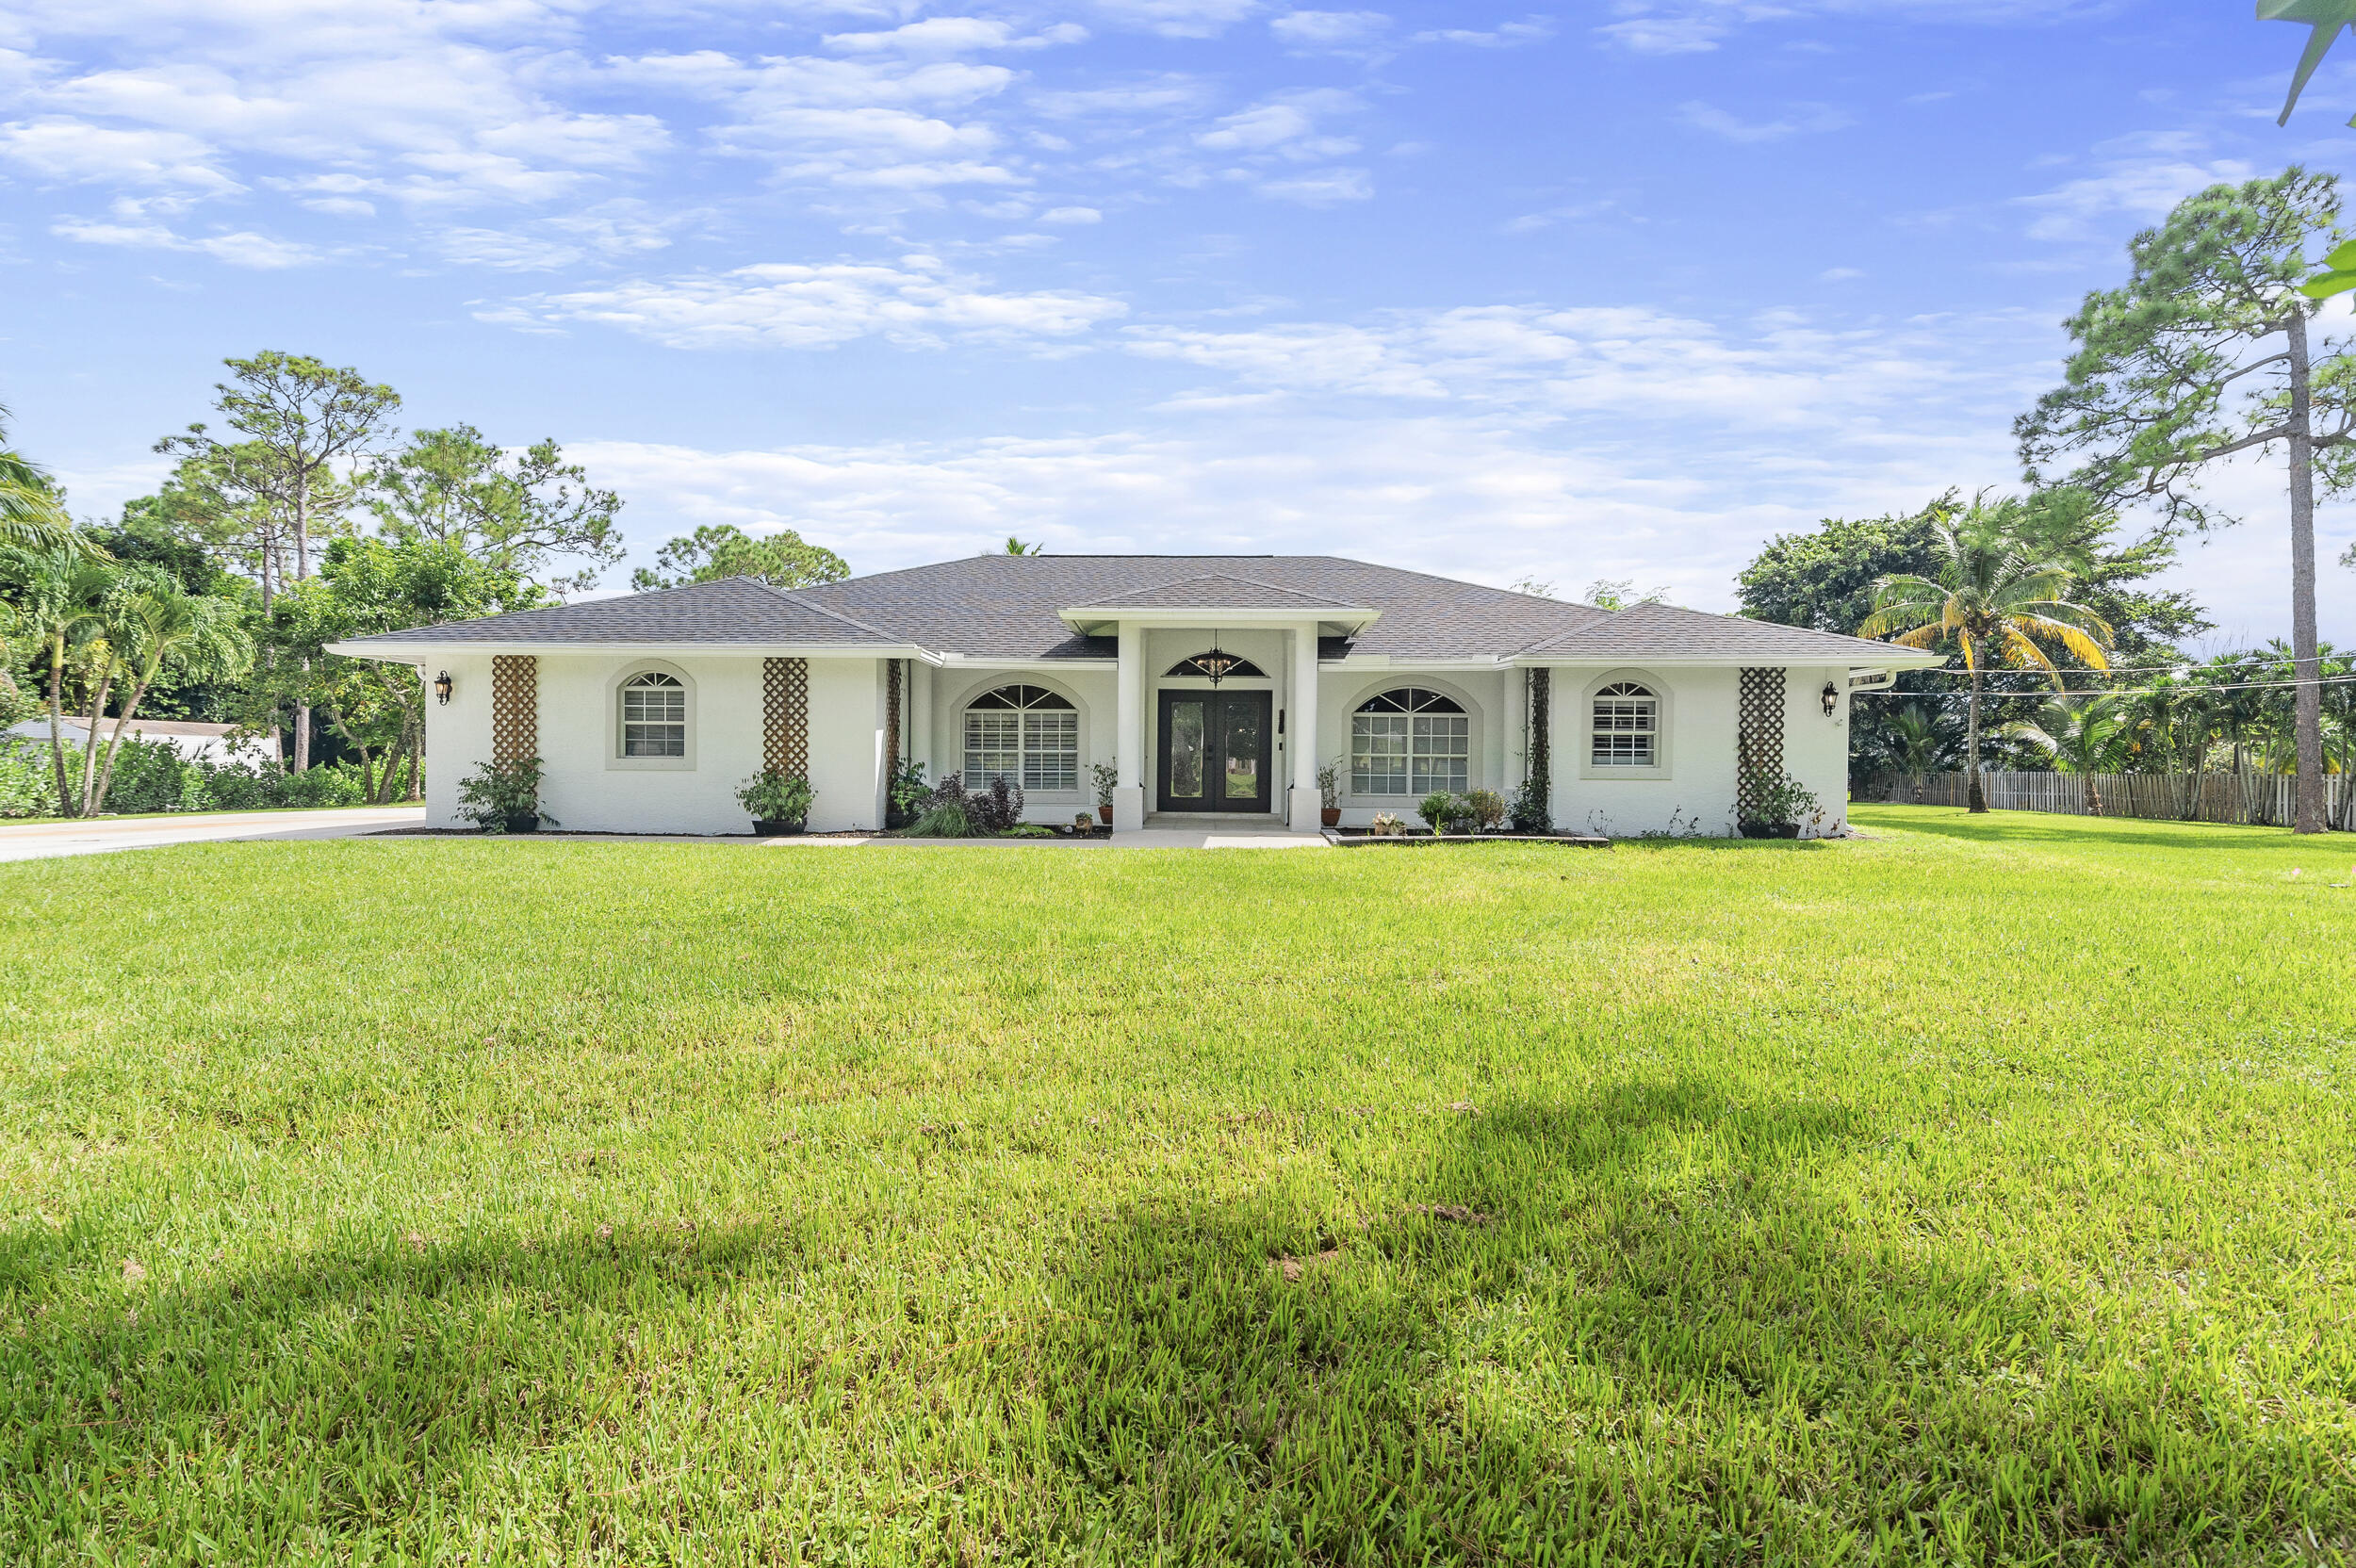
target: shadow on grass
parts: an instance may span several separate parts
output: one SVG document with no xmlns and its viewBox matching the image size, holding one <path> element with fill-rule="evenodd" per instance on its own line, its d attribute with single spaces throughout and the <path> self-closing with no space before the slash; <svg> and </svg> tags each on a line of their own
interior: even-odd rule
<svg viewBox="0 0 2356 1568">
<path fill-rule="evenodd" d="M 2331 1535 L 2331 1460 L 2320 1445 L 2294 1455 L 2201 1404 L 2211 1380 L 2185 1367 L 2081 1369 L 2069 1312 L 1970 1266 L 1941 1267 L 1935 1235 L 1881 1245 L 1826 1179 L 1871 1134 L 1838 1106 L 1802 1102 L 1729 1106 L 1722 1089 L 1686 1083 L 1615 1087 L 1582 1102 L 1498 1105 L 1400 1153 L 1394 1176 L 1417 1198 L 1381 1214 L 1315 1214 L 1278 1200 L 1132 1213 L 1082 1241 L 1054 1296 L 1062 1315 L 1041 1347 L 1051 1462 L 1064 1476 L 1055 1534 L 1122 1560 L 1295 1561 L 1832 1561 L 1854 1553 L 1977 1561 L 2109 1561 L 2282 1542 L 2296 1516 Z M 1414 1211 L 1418 1203 L 1461 1205 L 1476 1217 Z"/>
<path fill-rule="evenodd" d="M 460 1504 L 498 1494 L 501 1469 L 518 1457 L 598 1431 L 620 1431 L 647 1397 L 676 1399 L 677 1348 L 641 1347 L 637 1331 L 650 1302 L 667 1307 L 797 1265 L 790 1240 L 764 1227 L 701 1235 L 685 1227 L 518 1239 L 507 1234 L 445 1244 L 410 1236 L 371 1250 L 303 1254 L 278 1269 L 213 1272 L 169 1283 L 132 1281 L 69 1298 L 57 1276 L 89 1263 L 67 1234 L 19 1232 L 0 1239 L 0 1300 L 18 1328 L 0 1343 L 0 1527 L 24 1560 L 79 1557 L 96 1542 L 146 1560 L 283 1560 L 298 1542 L 398 1538 L 425 1559 L 452 1557 L 471 1520 Z M 594 1547 L 605 1523 L 582 1519 L 579 1544 Z M 620 1444 L 609 1457 L 628 1466 L 635 1445 Z"/>
</svg>

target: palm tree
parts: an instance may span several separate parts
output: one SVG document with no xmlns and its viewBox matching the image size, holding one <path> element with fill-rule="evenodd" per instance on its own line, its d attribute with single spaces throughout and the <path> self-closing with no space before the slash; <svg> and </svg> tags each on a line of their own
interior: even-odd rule
<svg viewBox="0 0 2356 1568">
<path fill-rule="evenodd" d="M 2035 717 L 2004 725 L 1998 733 L 2010 740 L 2026 743 L 2048 754 L 2059 771 L 2084 776 L 2084 800 L 2089 815 L 2103 815 L 2103 805 L 2096 775 L 2119 771 L 2128 754 L 2134 732 L 2135 714 L 2118 698 L 2106 695 L 2088 698 L 2049 700 Z"/>
<path fill-rule="evenodd" d="M 1915 802 L 1920 803 L 1923 794 L 1922 776 L 1934 771 L 1948 740 L 1941 716 L 1918 701 L 1911 701 L 1886 716 L 1885 727 L 1890 756 L 1900 773 L 1913 776 Z"/>
<path fill-rule="evenodd" d="M 37 466 L 8 446 L 7 425 L 8 410 L 0 404 L 0 546 L 73 548 L 79 539 L 46 474 Z"/>
<path fill-rule="evenodd" d="M 237 607 L 223 598 L 189 595 L 169 578 L 144 582 L 111 596 L 104 612 L 109 640 L 131 685 L 107 739 L 103 763 L 90 782 L 98 734 L 93 721 L 90 760 L 86 760 L 84 816 L 102 811 L 123 732 L 159 674 L 168 666 L 180 675 L 205 680 L 238 675 L 251 665 L 254 645 L 237 620 Z"/>
<path fill-rule="evenodd" d="M 62 694 L 70 648 L 92 627 L 114 582 L 114 574 L 105 565 L 61 546 L 14 560 L 16 624 L 23 637 L 37 647 L 49 665 L 47 701 L 58 810 L 67 811 L 70 798 L 62 739 Z"/>
<path fill-rule="evenodd" d="M 1027 543 L 1015 536 L 1009 536 L 1006 542 L 1003 552 L 1010 556 L 1036 556 L 1043 553 L 1043 547 L 1038 543 Z"/>
<path fill-rule="evenodd" d="M 2022 543 L 2004 529 L 2004 508 L 1985 508 L 1976 500 L 1960 523 L 1935 517 L 1941 562 L 1937 580 L 1909 573 L 1877 579 L 1873 609 L 1857 634 L 1870 637 L 1890 635 L 1897 645 L 1925 649 L 1951 639 L 1958 645 L 1971 678 L 1967 729 L 1968 800 L 1971 812 L 1988 810 L 1980 775 L 1980 739 L 1985 671 L 1989 662 L 2038 668 L 2059 682 L 2058 673 L 2039 642 L 2053 640 L 2091 669 L 2106 670 L 2111 629 L 2094 611 L 2063 598 L 2074 574 L 2061 563 L 2032 559 Z"/>
</svg>

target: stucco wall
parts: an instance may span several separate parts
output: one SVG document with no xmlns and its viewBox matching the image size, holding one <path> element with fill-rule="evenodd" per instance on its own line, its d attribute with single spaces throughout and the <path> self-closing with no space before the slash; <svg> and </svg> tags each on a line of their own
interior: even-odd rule
<svg viewBox="0 0 2356 1568">
<path fill-rule="evenodd" d="M 1637 666 L 1564 666 L 1552 673 L 1553 815 L 1558 827 L 1620 836 L 1675 832 L 1719 836 L 1734 832 L 1739 767 L 1737 752 L 1739 672 L 1732 667 L 1648 669 Z M 1845 825 L 1848 729 L 1847 670 L 1792 666 L 1786 673 L 1782 766 L 1818 797 L 1824 818 L 1816 831 L 1834 832 Z M 1594 694 L 1600 686 L 1622 679 L 1640 682 L 1662 697 L 1663 766 L 1643 774 L 1593 766 L 1590 726 Z M 1826 719 L 1820 694 L 1827 679 L 1841 691 L 1836 718 Z"/>
<path fill-rule="evenodd" d="M 537 745 L 544 766 L 543 805 L 565 830 L 740 834 L 750 832 L 750 821 L 734 793 L 762 763 L 762 662 L 755 657 L 716 656 L 661 659 L 542 655 L 538 660 Z M 883 665 L 872 658 L 810 660 L 810 779 L 817 792 L 809 825 L 822 831 L 880 825 L 882 806 Z M 428 703 L 428 823 L 437 826 L 466 826 L 457 816 L 456 782 L 490 757 L 492 666 L 488 656 L 464 656 L 434 666 L 450 670 L 455 690 L 448 707 Z M 618 687 L 630 675 L 650 667 L 675 675 L 689 685 L 689 757 L 654 762 L 617 757 Z"/>
<path fill-rule="evenodd" d="M 1339 799 L 1344 825 L 1362 826 L 1385 810 L 1415 824 L 1419 795 L 1360 794 L 1350 788 L 1353 713 L 1361 704 L 1385 691 L 1412 685 L 1448 694 L 1464 708 L 1468 720 L 1468 788 L 1490 789 L 1509 796 L 1520 780 L 1519 708 L 1520 672 L 1482 672 L 1350 669 L 1346 664 L 1322 670 L 1318 719 L 1318 760 L 1338 760 L 1342 764 L 1342 790 Z"/>
<path fill-rule="evenodd" d="M 1044 824 L 1069 824 L 1079 812 L 1094 810 L 1095 796 L 1088 769 L 1093 761 L 1113 762 L 1118 677 L 1110 670 L 963 666 L 943 668 L 920 667 L 914 678 L 926 689 L 916 700 L 917 717 L 924 720 L 923 744 L 912 754 L 927 764 L 926 777 L 933 782 L 964 770 L 964 716 L 973 699 L 1004 685 L 1027 684 L 1051 690 L 1072 703 L 1078 714 L 1079 764 L 1076 789 L 1069 791 L 1033 790 L 1025 792 L 1023 820 Z"/>
</svg>

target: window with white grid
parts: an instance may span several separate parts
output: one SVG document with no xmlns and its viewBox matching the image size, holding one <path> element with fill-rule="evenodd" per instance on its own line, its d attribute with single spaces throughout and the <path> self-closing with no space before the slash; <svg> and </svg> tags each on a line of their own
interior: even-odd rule
<svg viewBox="0 0 2356 1568">
<path fill-rule="evenodd" d="M 1371 795 L 1422 794 L 1434 791 L 1464 792 L 1469 784 L 1469 719 L 1459 703 L 1445 694 L 1421 688 L 1405 687 L 1386 691 L 1362 704 L 1352 715 L 1351 792 Z"/>
<path fill-rule="evenodd" d="M 1658 764 L 1658 699 L 1648 688 L 1632 682 L 1614 682 L 1597 690 L 1593 704 L 1591 764 L 1596 767 L 1651 768 Z"/>
<path fill-rule="evenodd" d="M 625 758 L 684 758 L 686 754 L 687 716 L 687 692 L 679 678 L 653 670 L 630 678 L 620 689 L 620 754 Z"/>
<path fill-rule="evenodd" d="M 1077 713 L 1069 700 L 1046 689 L 1026 684 L 997 688 L 973 700 L 965 714 L 965 783 L 970 790 L 985 787 L 995 777 L 1004 777 L 1026 791 L 1077 791 L 1079 750 Z"/>
</svg>

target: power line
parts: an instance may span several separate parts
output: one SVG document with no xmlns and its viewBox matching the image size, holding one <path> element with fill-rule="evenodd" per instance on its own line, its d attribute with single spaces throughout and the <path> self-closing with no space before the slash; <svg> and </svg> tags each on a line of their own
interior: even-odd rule
<svg viewBox="0 0 2356 1568">
<path fill-rule="evenodd" d="M 2319 678 L 2312 682 L 2296 679 L 2277 681 L 2210 684 L 2193 683 L 2170 688 L 2153 687 L 2077 691 L 2042 689 L 2030 691 L 1983 691 L 1983 698 L 2099 696 L 2132 696 L 2162 692 L 2180 694 L 2293 688 L 2311 684 L 2318 687 L 2356 682 L 2356 674 Z M 1892 688 L 1877 688 L 1852 692 L 1851 696 L 1891 695 L 1914 699 L 1949 700 L 1971 697 L 1969 691 L 1927 692 L 1902 692 Z"/>
</svg>

